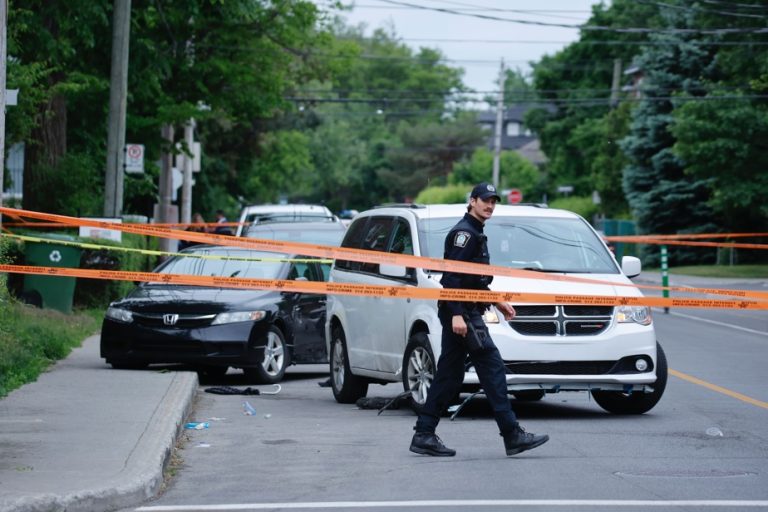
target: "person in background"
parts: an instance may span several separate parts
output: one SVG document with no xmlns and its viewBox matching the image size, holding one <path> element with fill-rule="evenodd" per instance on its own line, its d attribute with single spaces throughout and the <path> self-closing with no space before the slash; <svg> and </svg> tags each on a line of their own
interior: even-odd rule
<svg viewBox="0 0 768 512">
<path fill-rule="evenodd" d="M 233 233 L 231 227 L 226 225 L 228 221 L 222 209 L 218 209 L 220 210 L 216 210 L 216 224 L 218 224 L 213 231 L 216 234 L 232 235 Z"/>
<path fill-rule="evenodd" d="M 478 302 L 438 301 L 438 314 L 442 327 L 441 351 L 435 376 L 428 393 L 426 402 L 417 420 L 410 448 L 410 452 L 434 456 L 454 456 L 456 451 L 445 446 L 435 432 L 441 414 L 459 391 L 463 382 L 466 357 L 470 357 L 488 401 L 492 408 L 508 457 L 537 447 L 549 440 L 548 436 L 529 433 L 521 428 L 511 408 L 506 381 L 506 370 L 500 354 L 489 334 L 482 315 L 492 305 Z M 444 244 L 444 259 L 489 265 L 490 261 L 486 237 L 483 233 L 485 222 L 490 219 L 500 198 L 493 185 L 481 183 L 473 188 L 466 214 L 447 234 Z M 445 271 L 440 281 L 445 289 L 488 290 L 493 276 L 467 274 Z M 499 302 L 495 306 L 508 321 L 515 316 L 515 309 L 506 302 Z"/>
<path fill-rule="evenodd" d="M 194 213 L 192 217 L 191 223 L 186 229 L 186 231 L 194 232 L 207 233 L 208 229 L 205 223 L 205 219 L 203 217 L 200 213 Z M 179 250 L 196 245 L 200 244 L 201 242 L 184 240 L 179 240 Z"/>
</svg>

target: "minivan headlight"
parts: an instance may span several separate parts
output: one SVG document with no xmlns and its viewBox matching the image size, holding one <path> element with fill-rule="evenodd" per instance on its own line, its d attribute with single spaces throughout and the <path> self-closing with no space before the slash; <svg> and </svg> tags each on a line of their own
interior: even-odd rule
<svg viewBox="0 0 768 512">
<path fill-rule="evenodd" d="M 132 312 L 128 310 L 122 308 L 112 307 L 108 307 L 105 314 L 106 318 L 116 321 L 121 322 L 127 323 L 131 323 L 133 320 Z"/>
<path fill-rule="evenodd" d="M 496 309 L 489 308 L 484 312 L 483 317 L 484 322 L 488 324 L 496 323 L 500 323 L 499 317 L 495 310 Z"/>
<path fill-rule="evenodd" d="M 216 325 L 240 322 L 253 321 L 258 321 L 262 319 L 266 316 L 266 312 L 261 310 L 256 311 L 240 311 L 220 313 L 214 319 L 211 325 Z"/>
<path fill-rule="evenodd" d="M 652 324 L 652 318 L 650 308 L 646 306 L 619 306 L 616 311 L 616 315 L 618 323 L 629 323 L 631 322 L 646 326 Z"/>
</svg>

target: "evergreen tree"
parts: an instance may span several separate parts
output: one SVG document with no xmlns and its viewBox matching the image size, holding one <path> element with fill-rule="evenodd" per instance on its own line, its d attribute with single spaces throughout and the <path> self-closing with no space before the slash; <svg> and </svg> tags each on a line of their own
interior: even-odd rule
<svg viewBox="0 0 768 512">
<path fill-rule="evenodd" d="M 620 142 L 629 162 L 624 170 L 622 186 L 637 224 L 639 233 L 669 234 L 680 233 L 704 233 L 717 231 L 710 208 L 707 204 L 709 193 L 706 181 L 685 174 L 683 161 L 671 151 L 676 140 L 669 129 L 676 103 L 687 97 L 703 95 L 702 80 L 712 73 L 713 61 L 706 46 L 692 44 L 696 37 L 688 33 L 677 32 L 652 35 L 651 41 L 657 43 L 646 47 L 636 62 L 643 72 L 642 98 L 633 112 L 629 135 Z M 702 262 L 714 257 L 714 253 L 683 248 L 670 250 L 670 264 L 680 264 Z M 691 26 L 688 14 L 675 11 L 668 14 L 669 27 L 686 28 Z M 651 247 L 646 250 L 645 259 L 648 264 L 657 263 L 658 247 Z M 676 94 L 680 100 L 672 100 Z"/>
</svg>

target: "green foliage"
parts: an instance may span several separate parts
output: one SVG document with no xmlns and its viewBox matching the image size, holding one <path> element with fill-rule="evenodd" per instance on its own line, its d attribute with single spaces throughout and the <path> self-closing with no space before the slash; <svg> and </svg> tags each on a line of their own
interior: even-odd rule
<svg viewBox="0 0 768 512">
<path fill-rule="evenodd" d="M 579 214 L 587 220 L 591 222 L 599 210 L 597 205 L 594 204 L 591 197 L 569 196 L 571 197 L 559 198 L 551 201 L 548 206 L 554 209 L 561 209 L 570 211 Z"/>
<path fill-rule="evenodd" d="M 676 139 L 669 129 L 675 105 L 668 97 L 674 93 L 697 96 L 701 94 L 702 80 L 713 73 L 713 62 L 705 46 L 697 45 L 690 35 L 652 35 L 652 40 L 663 44 L 646 47 L 637 61 L 644 71 L 645 98 L 633 111 L 629 135 L 620 142 L 628 160 L 623 179 L 623 188 L 641 233 L 717 232 L 718 228 L 714 221 L 711 208 L 706 206 L 710 193 L 706 181 L 684 173 L 684 163 L 671 151 Z M 679 264 L 703 262 L 711 258 L 711 252 L 674 247 L 670 252 L 670 263 Z M 691 21 L 683 16 L 670 15 L 670 26 L 688 27 Z M 646 255 L 646 261 L 652 265 L 658 255 L 655 251 Z"/>
<path fill-rule="evenodd" d="M 526 201 L 534 196 L 543 178 L 536 166 L 514 151 L 501 151 L 499 165 L 499 189 L 512 188 L 520 189 Z M 483 181 L 490 182 L 492 178 L 493 160 L 493 153 L 486 148 L 476 149 L 468 161 L 465 160 L 457 163 L 454 171 L 450 178 L 448 183 L 479 183 Z M 506 202 L 506 197 L 501 199 Z"/>
<path fill-rule="evenodd" d="M 451 184 L 453 185 L 427 187 L 420 192 L 413 202 L 423 204 L 464 204 L 468 203 L 468 195 L 474 185 L 467 184 Z"/>
<path fill-rule="evenodd" d="M 409 125 L 401 124 L 398 134 L 402 143 L 401 147 L 391 148 L 388 154 L 392 168 L 378 170 L 378 177 L 383 183 L 387 183 L 390 189 L 390 197 L 396 200 L 412 197 L 429 184 L 443 184 L 454 169 L 454 163 L 472 152 L 484 139 L 484 134 L 472 117 L 462 116 L 457 120 Z"/>
<path fill-rule="evenodd" d="M 765 143 L 768 138 L 768 109 L 762 104 L 755 104 L 751 101 L 722 102 L 715 100 L 719 96 L 734 96 L 733 91 L 710 94 L 714 101 L 685 103 L 676 110 L 670 130 L 677 140 L 673 148 L 675 154 L 685 162 L 686 174 L 693 179 L 705 180 L 711 191 L 709 203 L 716 217 L 721 218 L 726 229 L 747 232 L 763 230 L 768 223 L 768 204 L 765 200 L 765 192 L 768 188 L 768 147 Z"/>
<path fill-rule="evenodd" d="M 52 310 L 42 310 L 20 304 L 0 297 L 0 397 L 25 384 L 33 381 L 54 362 L 67 356 L 73 348 L 80 346 L 83 339 L 98 330 L 98 324 L 93 314 L 66 315 Z"/>
<path fill-rule="evenodd" d="M 103 249 L 84 249 L 81 257 L 80 268 L 92 269 L 113 270 L 145 272 L 152 271 L 159 261 L 156 256 L 138 252 Z M 134 288 L 134 283 L 127 281 L 118 281 L 94 279 L 78 279 L 75 289 L 74 304 L 79 307 L 90 308 L 104 308 L 111 302 L 124 296 Z M 150 250 L 157 251 L 159 246 L 158 238 L 128 233 L 123 233 L 121 243 L 100 239 L 82 239 L 86 242 L 109 247 Z"/>
</svg>

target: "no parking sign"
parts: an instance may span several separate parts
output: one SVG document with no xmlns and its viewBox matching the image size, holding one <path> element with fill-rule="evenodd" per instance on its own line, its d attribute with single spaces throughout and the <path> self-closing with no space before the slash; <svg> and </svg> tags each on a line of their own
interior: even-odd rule
<svg viewBox="0 0 768 512">
<path fill-rule="evenodd" d="M 144 168 L 143 164 L 144 158 L 144 145 L 136 144 L 129 144 L 125 146 L 125 173 L 144 173 Z"/>
</svg>

